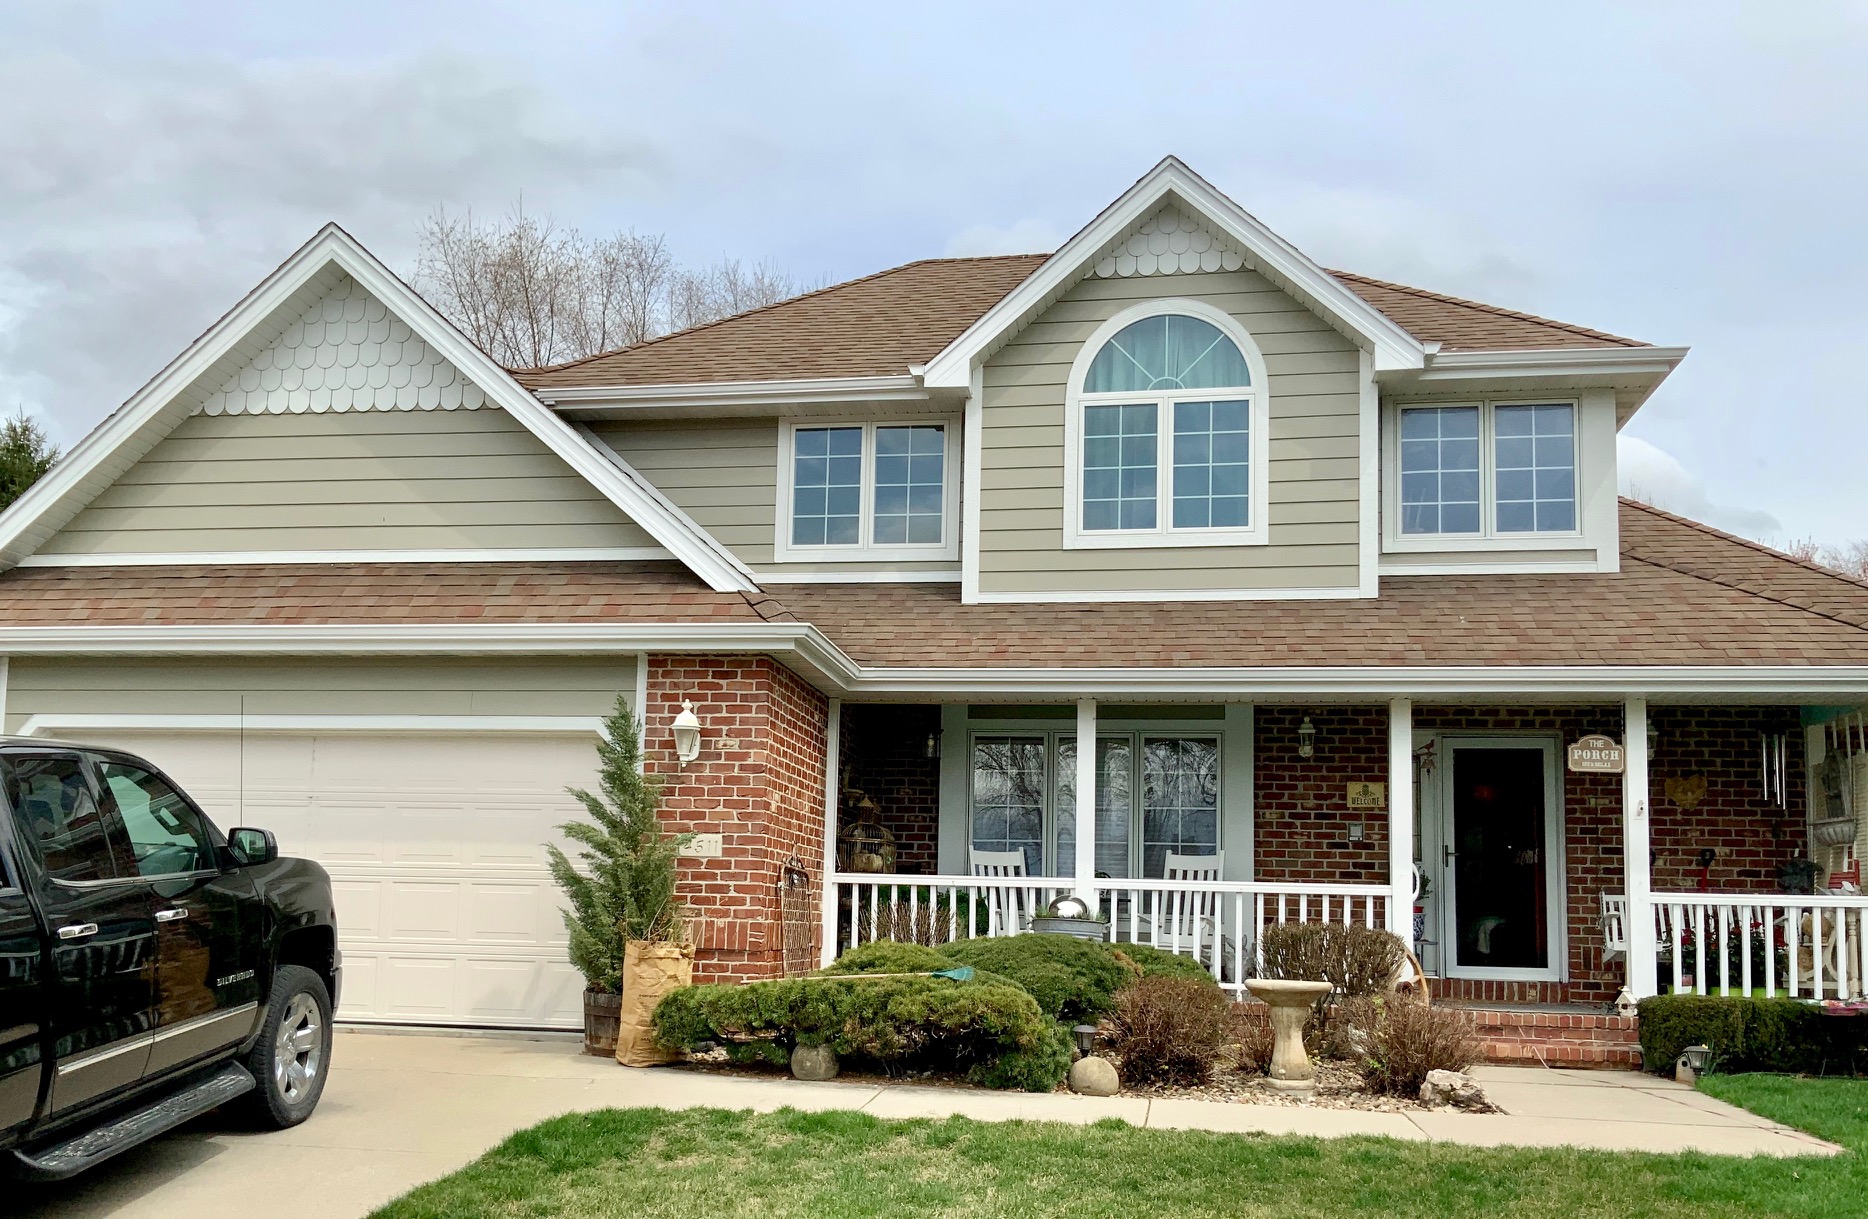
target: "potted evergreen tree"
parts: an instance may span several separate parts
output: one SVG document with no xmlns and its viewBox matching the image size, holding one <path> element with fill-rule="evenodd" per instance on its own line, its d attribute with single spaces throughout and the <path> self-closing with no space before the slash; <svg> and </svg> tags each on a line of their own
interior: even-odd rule
<svg viewBox="0 0 1868 1219">
<path fill-rule="evenodd" d="M 665 835 L 659 822 L 660 784 L 640 771 L 641 750 L 638 723 L 620 696 L 597 745 L 599 792 L 567 788 L 585 807 L 590 820 L 566 823 L 558 828 L 577 848 L 578 864 L 556 845 L 546 844 L 550 871 L 571 904 L 563 913 L 572 963 L 585 978 L 585 1045 L 588 1052 L 631 1062 L 666 1060 L 648 1032 L 648 1018 L 663 993 L 692 979 L 692 949 L 687 945 L 685 911 L 675 897 L 676 861 L 685 836 Z"/>
</svg>

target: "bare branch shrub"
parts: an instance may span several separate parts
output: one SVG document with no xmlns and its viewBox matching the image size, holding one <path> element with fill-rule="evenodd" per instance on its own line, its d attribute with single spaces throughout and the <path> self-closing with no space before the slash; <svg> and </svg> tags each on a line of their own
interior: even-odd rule
<svg viewBox="0 0 1868 1219">
<path fill-rule="evenodd" d="M 1099 1031 L 1104 1045 L 1119 1063 L 1122 1078 L 1131 1083 L 1203 1084 L 1209 1080 L 1229 1029 L 1231 1002 L 1218 987 L 1192 979 L 1158 975 L 1142 978 L 1114 994 L 1111 1013 Z"/>
<path fill-rule="evenodd" d="M 1330 982 L 1334 990 L 1328 998 L 1334 1000 L 1387 993 L 1406 963 L 1406 949 L 1398 938 L 1385 931 L 1353 924 L 1321 923 L 1286 923 L 1267 926 L 1261 936 L 1264 961 L 1262 977 Z"/>
<path fill-rule="evenodd" d="M 1464 1071 L 1482 1058 L 1483 1052 L 1468 1014 L 1457 1009 L 1369 998 L 1345 1003 L 1337 1044 L 1353 1051 L 1348 1055 L 1372 1092 L 1416 1098 L 1430 1070 Z"/>
</svg>

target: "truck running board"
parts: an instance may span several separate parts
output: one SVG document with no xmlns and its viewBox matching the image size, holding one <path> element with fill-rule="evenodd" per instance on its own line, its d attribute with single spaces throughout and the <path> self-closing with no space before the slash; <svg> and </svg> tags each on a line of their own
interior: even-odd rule
<svg viewBox="0 0 1868 1219">
<path fill-rule="evenodd" d="M 34 1180 L 51 1181 L 68 1178 L 255 1089 L 257 1084 L 251 1073 L 239 1063 L 229 1063 L 183 1088 L 68 1139 L 31 1149 L 13 1149 L 11 1167 L 16 1175 Z"/>
</svg>

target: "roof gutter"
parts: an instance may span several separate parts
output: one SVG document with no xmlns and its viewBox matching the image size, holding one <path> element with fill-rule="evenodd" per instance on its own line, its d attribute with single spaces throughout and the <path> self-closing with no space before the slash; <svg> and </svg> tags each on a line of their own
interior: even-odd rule
<svg viewBox="0 0 1868 1219">
<path fill-rule="evenodd" d="M 97 655 L 464 655 L 753 652 L 781 659 L 824 691 L 841 697 L 1008 701 L 1063 701 L 1082 697 L 1171 701 L 1236 701 L 1309 699 L 1344 703 L 1390 697 L 1517 699 L 1532 698 L 1562 702 L 1615 701 L 1634 696 L 1689 701 L 1824 702 L 1868 701 L 1868 666 L 1318 666 L 1073 668 L 862 666 L 809 623 L 490 623 L 0 627 L 0 656 Z"/>
</svg>

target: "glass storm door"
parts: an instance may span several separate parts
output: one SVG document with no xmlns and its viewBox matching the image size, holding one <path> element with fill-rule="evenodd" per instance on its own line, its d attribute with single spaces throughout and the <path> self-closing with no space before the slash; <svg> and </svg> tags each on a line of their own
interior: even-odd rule
<svg viewBox="0 0 1868 1219">
<path fill-rule="evenodd" d="M 1537 739 L 1506 739 L 1481 742 L 1449 740 L 1443 807 L 1443 853 L 1446 906 L 1443 958 L 1451 976 L 1554 981 L 1560 974 L 1562 889 L 1554 745 Z"/>
</svg>

